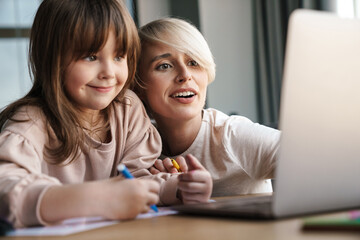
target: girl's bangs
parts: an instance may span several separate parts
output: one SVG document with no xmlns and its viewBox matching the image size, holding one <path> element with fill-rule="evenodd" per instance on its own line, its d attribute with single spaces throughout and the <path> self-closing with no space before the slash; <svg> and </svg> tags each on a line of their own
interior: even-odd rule
<svg viewBox="0 0 360 240">
<path fill-rule="evenodd" d="M 114 31 L 117 53 L 118 56 L 124 56 L 131 48 L 131 44 L 128 26 L 125 24 L 120 12 L 114 7 L 110 9 L 104 9 L 104 6 L 97 6 L 84 12 L 84 18 L 76 23 L 69 45 L 72 50 L 72 60 L 77 60 L 83 57 L 96 53 L 102 49 L 106 42 L 110 31 Z"/>
</svg>

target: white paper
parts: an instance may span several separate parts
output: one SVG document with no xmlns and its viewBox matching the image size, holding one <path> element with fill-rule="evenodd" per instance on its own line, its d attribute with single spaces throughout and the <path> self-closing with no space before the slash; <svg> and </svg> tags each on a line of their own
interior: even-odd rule
<svg viewBox="0 0 360 240">
<path fill-rule="evenodd" d="M 76 233 L 107 226 L 116 224 L 122 221 L 113 221 L 105 220 L 101 217 L 91 217 L 87 218 L 78 218 L 68 219 L 62 222 L 62 224 L 53 226 L 37 227 L 25 228 L 17 229 L 7 233 L 6 236 L 12 236 L 16 237 L 21 236 L 62 236 Z M 147 213 L 143 214 L 139 214 L 135 219 L 141 219 L 150 218 L 167 215 L 175 214 L 178 212 L 165 207 L 159 207 L 159 212 L 155 212 L 151 211 Z"/>
</svg>

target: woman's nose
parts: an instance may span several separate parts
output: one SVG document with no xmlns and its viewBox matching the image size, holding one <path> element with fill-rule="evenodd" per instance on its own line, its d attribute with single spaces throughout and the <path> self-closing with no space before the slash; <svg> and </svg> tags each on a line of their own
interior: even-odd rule
<svg viewBox="0 0 360 240">
<path fill-rule="evenodd" d="M 181 83 L 187 82 L 187 81 L 191 80 L 192 76 L 188 69 L 185 67 L 180 70 L 178 75 L 176 79 L 176 82 Z"/>
</svg>

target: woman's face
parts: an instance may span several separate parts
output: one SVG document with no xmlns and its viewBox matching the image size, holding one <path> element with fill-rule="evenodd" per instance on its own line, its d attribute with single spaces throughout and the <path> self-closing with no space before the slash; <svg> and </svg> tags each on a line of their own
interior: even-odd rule
<svg viewBox="0 0 360 240">
<path fill-rule="evenodd" d="M 155 119 L 168 120 L 184 121 L 192 119 L 200 115 L 204 106 L 206 97 L 206 90 L 208 82 L 208 76 L 206 70 L 199 65 L 196 61 L 187 55 L 165 44 L 159 43 L 145 43 L 142 47 L 142 54 L 138 69 L 139 76 L 145 84 L 145 94 L 142 96 L 151 109 Z"/>
</svg>

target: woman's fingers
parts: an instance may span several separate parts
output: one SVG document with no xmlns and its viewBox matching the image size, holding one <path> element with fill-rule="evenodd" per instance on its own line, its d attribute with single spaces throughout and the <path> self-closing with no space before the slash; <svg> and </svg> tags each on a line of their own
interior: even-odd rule
<svg viewBox="0 0 360 240">
<path fill-rule="evenodd" d="M 184 157 L 180 156 L 179 155 L 176 159 L 176 161 L 180 167 L 181 171 L 182 172 L 186 172 L 184 173 L 188 172 L 188 166 Z"/>
<path fill-rule="evenodd" d="M 174 166 L 170 158 L 166 158 L 163 160 L 163 164 L 167 171 L 167 172 L 172 173 L 176 173 L 178 172 L 176 168 Z"/>
</svg>

